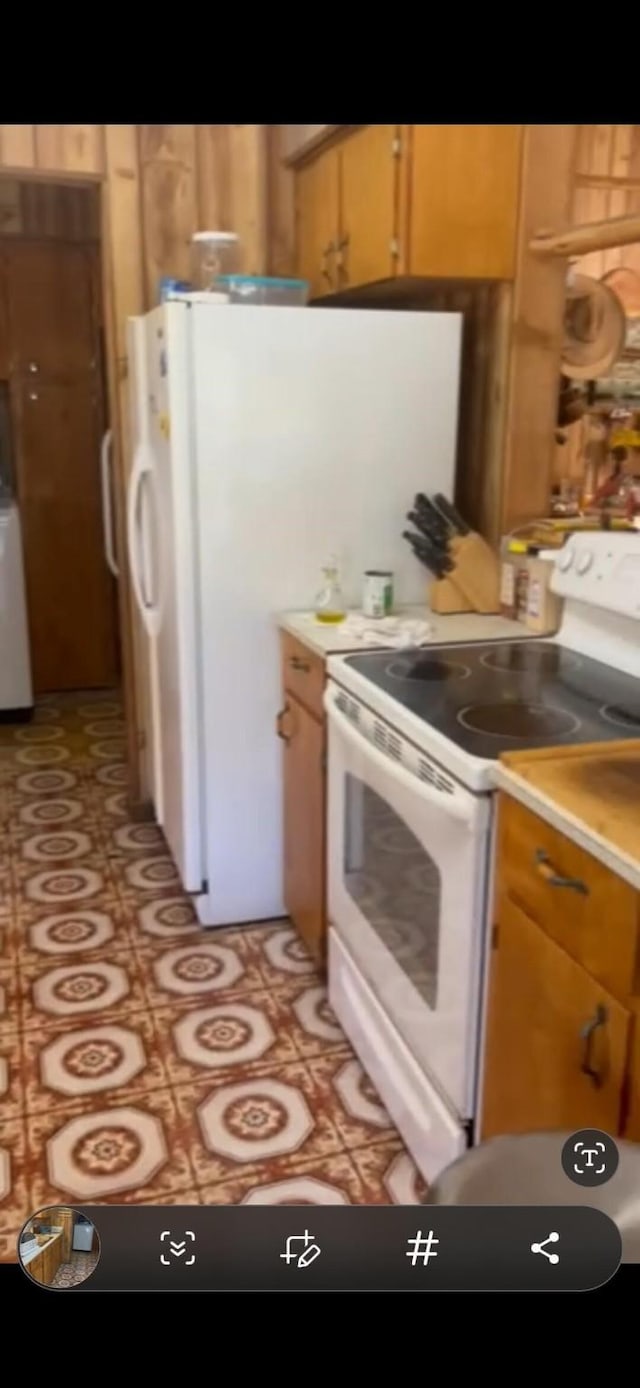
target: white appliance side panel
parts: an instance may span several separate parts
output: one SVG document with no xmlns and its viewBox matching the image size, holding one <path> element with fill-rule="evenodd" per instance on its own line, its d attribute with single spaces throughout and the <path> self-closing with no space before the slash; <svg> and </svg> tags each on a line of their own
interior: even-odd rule
<svg viewBox="0 0 640 1388">
<path fill-rule="evenodd" d="M 335 552 L 341 564 L 346 602 L 360 602 L 363 570 L 372 567 L 392 568 L 398 602 L 423 601 L 426 575 L 401 538 L 405 515 L 417 490 L 451 492 L 455 452 L 461 322 L 459 315 L 345 310 L 227 307 L 193 304 L 193 317 L 202 620 L 203 697 L 206 770 L 208 907 L 200 909 L 202 922 L 216 925 L 282 914 L 281 746 L 273 730 L 281 695 L 276 613 L 311 605 L 320 583 L 320 567 Z"/>
<path fill-rule="evenodd" d="M 136 666 L 137 696 L 144 704 L 147 725 L 149 790 L 158 822 L 163 821 L 161 749 L 160 731 L 157 650 L 157 642 L 150 636 L 137 600 L 135 585 L 132 580 L 132 616 L 134 655 Z M 149 423 L 149 395 L 147 379 L 147 324 L 144 315 L 128 318 L 127 337 L 129 384 L 129 423 L 131 446 L 131 464 L 127 482 L 127 511 L 131 502 L 130 493 L 135 483 L 135 465 L 138 452 L 148 443 Z M 133 580 L 133 567 L 137 560 L 136 556 L 128 552 L 129 575 Z"/>
<path fill-rule="evenodd" d="M 155 600 L 158 604 L 158 629 L 156 638 L 159 736 L 162 783 L 162 826 L 186 891 L 200 892 L 203 878 L 199 748 L 198 650 L 196 603 L 196 537 L 194 533 L 190 371 L 189 308 L 172 302 L 147 317 L 147 347 L 150 441 L 154 459 L 151 527 L 155 540 L 151 559 Z"/>
<path fill-rule="evenodd" d="M 13 503 L 0 509 L 0 710 L 27 709 L 33 706 L 29 642 L 20 518 L 17 506 Z"/>
</svg>

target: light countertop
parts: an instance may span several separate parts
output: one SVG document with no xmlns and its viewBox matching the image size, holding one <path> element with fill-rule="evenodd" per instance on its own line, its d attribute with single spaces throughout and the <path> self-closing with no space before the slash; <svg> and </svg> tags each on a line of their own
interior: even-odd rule
<svg viewBox="0 0 640 1388">
<path fill-rule="evenodd" d="M 493 774 L 494 784 L 524 805 L 640 891 L 640 739 L 621 742 L 596 744 L 544 751 L 513 753 L 498 763 Z"/>
<path fill-rule="evenodd" d="M 53 1232 L 46 1242 L 38 1244 L 35 1239 L 29 1244 L 20 1246 L 20 1259 L 23 1265 L 26 1265 L 47 1248 L 63 1233 L 63 1229 L 58 1226 Z"/>
<path fill-rule="evenodd" d="M 484 616 L 476 613 L 440 616 L 421 605 L 398 607 L 392 616 L 426 620 L 429 624 L 432 632 L 429 644 L 462 644 L 495 640 L 520 640 L 531 638 L 532 634 L 522 623 L 495 616 Z M 390 644 L 382 637 L 378 642 L 355 640 L 341 628 L 341 624 L 327 625 L 318 622 L 313 611 L 295 611 L 281 614 L 278 619 L 279 627 L 300 640 L 316 653 L 322 656 L 357 650 L 375 649 Z M 368 625 L 375 628 L 375 618 Z"/>
</svg>

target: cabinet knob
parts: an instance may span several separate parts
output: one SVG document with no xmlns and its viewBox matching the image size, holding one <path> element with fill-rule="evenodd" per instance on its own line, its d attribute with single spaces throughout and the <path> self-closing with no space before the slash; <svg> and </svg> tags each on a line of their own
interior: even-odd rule
<svg viewBox="0 0 640 1388">
<path fill-rule="evenodd" d="M 30 373 L 35 374 L 38 372 L 38 365 L 34 362 L 29 362 L 29 369 Z"/>
<path fill-rule="evenodd" d="M 309 673 L 311 667 L 310 666 L 309 662 L 297 656 L 292 656 L 289 660 L 290 665 L 293 670 L 303 673 Z"/>
<path fill-rule="evenodd" d="M 604 1026 L 607 1020 L 607 1009 L 600 1003 L 596 1008 L 594 1015 L 581 1030 L 580 1035 L 584 1042 L 584 1048 L 581 1066 L 581 1071 L 591 1079 L 595 1087 L 600 1088 L 603 1082 L 604 1075 L 593 1066 L 592 1059 L 592 1048 L 594 1036 L 599 1027 Z"/>
<path fill-rule="evenodd" d="M 32 391 L 30 392 L 29 393 L 29 400 L 33 402 L 37 401 L 39 397 L 38 396 L 37 392 L 33 391 Z"/>
</svg>

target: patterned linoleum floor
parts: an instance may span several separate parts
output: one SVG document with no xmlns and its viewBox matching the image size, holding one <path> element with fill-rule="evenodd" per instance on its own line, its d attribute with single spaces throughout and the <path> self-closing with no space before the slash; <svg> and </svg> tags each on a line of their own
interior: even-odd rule
<svg viewBox="0 0 640 1388">
<path fill-rule="evenodd" d="M 50 1285 L 55 1288 L 63 1288 L 76 1286 L 87 1280 L 97 1265 L 98 1259 L 98 1253 L 91 1253 L 72 1252 L 70 1263 L 64 1263 L 60 1265 Z"/>
<path fill-rule="evenodd" d="M 84 696 L 41 701 L 32 724 L 0 728 L 0 1260 L 14 1260 L 17 1234 L 26 1217 L 43 1206 L 67 1203 L 416 1203 L 424 1191 L 414 1166 L 329 1008 L 322 980 L 294 931 L 285 922 L 205 932 L 199 927 L 157 826 L 128 822 L 125 799 L 124 730 L 118 698 Z"/>
</svg>

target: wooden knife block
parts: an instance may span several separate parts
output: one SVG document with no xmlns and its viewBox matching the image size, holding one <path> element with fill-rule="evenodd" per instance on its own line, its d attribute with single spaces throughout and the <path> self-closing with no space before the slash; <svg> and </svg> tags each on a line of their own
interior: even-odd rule
<svg viewBox="0 0 640 1388">
<path fill-rule="evenodd" d="M 464 536 L 455 536 L 449 543 L 449 553 L 454 562 L 454 568 L 447 577 L 433 582 L 430 592 L 430 606 L 434 613 L 445 615 L 463 612 L 475 612 L 483 614 L 494 614 L 500 612 L 500 567 L 498 558 L 485 540 L 477 533 L 471 532 Z"/>
</svg>

